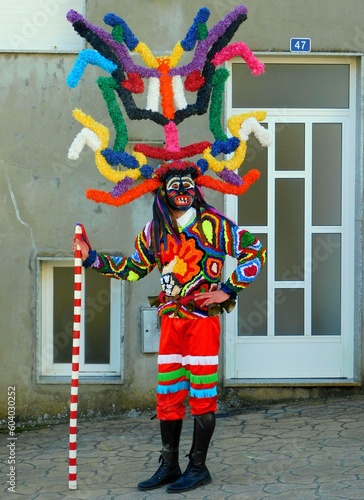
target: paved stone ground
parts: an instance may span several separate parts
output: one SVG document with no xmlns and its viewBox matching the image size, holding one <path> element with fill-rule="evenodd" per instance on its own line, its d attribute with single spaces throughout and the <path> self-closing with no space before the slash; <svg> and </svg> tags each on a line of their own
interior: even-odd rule
<svg viewBox="0 0 364 500">
<path fill-rule="evenodd" d="M 348 398 L 274 405 L 261 408 L 219 412 L 216 429 L 209 452 L 208 465 L 213 479 L 213 483 L 184 494 L 179 494 L 178 498 L 202 500 L 225 499 L 233 500 L 298 499 L 304 500 L 323 499 L 327 500 L 364 499 L 364 396 Z M 16 434 L 16 480 L 15 493 L 8 490 L 9 458 L 8 434 L 0 434 L 0 498 L 6 500 L 26 499 L 30 500 L 83 499 L 87 500 L 116 499 L 139 500 L 152 498 L 164 500 L 178 497 L 167 493 L 164 488 L 148 492 L 139 492 L 134 485 L 153 474 L 157 468 L 160 448 L 158 420 L 150 420 L 149 416 L 136 414 L 133 418 L 125 416 L 118 419 L 80 422 L 78 428 L 78 490 L 68 490 L 68 424 L 61 424 Z M 181 442 L 181 466 L 185 467 L 191 442 L 192 420 L 189 416 L 184 423 Z"/>
</svg>

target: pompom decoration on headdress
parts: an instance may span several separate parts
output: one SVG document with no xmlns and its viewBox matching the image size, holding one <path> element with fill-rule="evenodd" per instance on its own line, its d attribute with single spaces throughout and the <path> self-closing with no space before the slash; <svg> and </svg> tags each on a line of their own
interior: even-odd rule
<svg viewBox="0 0 364 500">
<path fill-rule="evenodd" d="M 110 132 L 107 128 L 80 110 L 74 110 L 74 116 L 84 127 L 75 138 L 68 153 L 69 159 L 77 159 L 86 143 L 95 154 L 95 163 L 101 174 L 116 185 L 109 191 L 87 190 L 87 197 L 97 202 L 120 206 L 158 188 L 171 170 L 182 170 L 193 174 L 197 185 L 211 188 L 226 194 L 243 194 L 259 177 L 259 172 L 254 169 L 241 176 L 236 172 L 243 163 L 245 157 L 249 135 L 253 132 L 263 146 L 269 145 L 270 139 L 267 131 L 260 123 L 266 116 L 265 111 L 253 112 L 230 117 L 228 127 L 231 137 L 227 136 L 221 125 L 224 89 L 229 73 L 225 68 L 218 68 L 233 57 L 242 57 L 254 76 L 264 73 L 264 66 L 243 42 L 229 43 L 242 22 L 247 18 L 247 8 L 240 4 L 209 30 L 207 24 L 210 13 L 206 6 L 199 10 L 184 39 L 178 42 L 169 55 L 156 57 L 145 43 L 139 41 L 123 19 L 111 13 L 105 15 L 104 22 L 111 27 L 111 33 L 91 24 L 80 14 L 72 10 L 66 15 L 74 28 L 93 48 L 81 51 L 66 81 L 70 87 L 76 87 L 89 64 L 96 65 L 111 75 L 98 78 L 97 83 L 105 101 L 115 132 L 114 144 L 110 145 Z M 130 120 L 150 120 L 164 128 L 164 147 L 157 147 L 142 143 L 136 144 L 131 155 L 125 151 L 128 141 L 128 132 L 121 106 Z M 214 139 L 180 146 L 178 125 L 189 117 L 207 113 L 209 117 L 209 127 Z M 184 52 L 193 50 L 194 54 L 189 64 L 177 66 Z M 145 108 L 137 106 L 134 94 L 145 95 Z M 196 93 L 195 102 L 189 105 L 184 92 Z M 139 54 L 144 65 L 135 64 L 130 52 Z M 148 158 L 162 160 L 156 168 L 148 164 Z M 195 163 L 187 159 L 195 156 L 201 156 Z M 207 175 L 208 170 L 215 172 L 215 177 Z M 226 159 L 218 159 L 222 153 Z"/>
</svg>

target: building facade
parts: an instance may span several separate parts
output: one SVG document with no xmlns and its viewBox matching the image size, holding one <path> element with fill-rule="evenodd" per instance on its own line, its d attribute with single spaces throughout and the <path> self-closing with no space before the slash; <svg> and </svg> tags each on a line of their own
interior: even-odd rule
<svg viewBox="0 0 364 500">
<path fill-rule="evenodd" d="M 268 246 L 268 263 L 255 285 L 240 294 L 235 311 L 224 316 L 219 387 L 222 403 L 243 404 L 247 401 L 318 397 L 345 391 L 361 392 L 364 375 L 362 349 L 363 327 L 362 267 L 363 174 L 363 87 L 364 13 L 360 0 L 278 0 L 245 0 L 249 15 L 233 39 L 244 41 L 265 65 L 265 74 L 253 78 L 243 60 L 235 57 L 225 65 L 230 72 L 224 97 L 224 117 L 262 109 L 268 113 L 263 123 L 272 136 L 272 146 L 263 149 L 253 136 L 249 139 L 247 154 L 242 170 L 257 168 L 262 174 L 258 182 L 240 199 L 207 191 L 207 200 L 256 235 Z M 187 32 L 201 4 L 193 0 L 114 1 L 50 0 L 24 7 L 20 1 L 4 1 L 0 9 L 6 29 L 0 37 L 0 63 L 3 70 L 0 83 L 1 121 L 1 206 L 0 231 L 3 265 L 0 290 L 1 312 L 0 417 L 7 415 L 7 387 L 15 387 L 18 419 L 67 416 L 71 373 L 73 281 L 71 242 L 76 221 L 85 226 L 93 248 L 105 252 L 132 253 L 135 236 L 151 217 L 151 195 L 119 208 L 95 203 L 84 196 L 87 188 L 111 189 L 97 170 L 91 149 L 84 147 L 77 162 L 68 159 L 67 152 L 81 125 L 71 115 L 76 107 L 110 127 L 111 121 L 96 81 L 102 70 L 88 65 L 78 87 L 71 89 L 65 82 L 84 43 L 64 17 L 69 8 L 78 10 L 92 23 L 107 30 L 102 17 L 110 11 L 125 19 L 139 40 L 146 42 L 156 56 L 166 54 Z M 159 293 L 159 274 L 155 271 L 138 283 L 122 283 L 87 272 L 85 278 L 80 370 L 80 412 L 87 413 L 153 408 L 155 395 L 158 334 L 158 318 L 147 297 Z M 158 145 L 163 142 L 161 127 L 142 120 L 127 122 L 130 144 L 140 141 Z M 202 115 L 181 127 L 181 140 L 186 144 L 209 137 L 208 121 Z M 232 0 L 204 2 L 210 11 L 209 29 L 239 3 Z"/>
</svg>

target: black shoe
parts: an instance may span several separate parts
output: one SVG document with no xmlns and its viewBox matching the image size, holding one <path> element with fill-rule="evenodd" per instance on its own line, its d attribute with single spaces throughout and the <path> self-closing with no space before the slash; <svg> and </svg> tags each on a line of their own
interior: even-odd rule
<svg viewBox="0 0 364 500">
<path fill-rule="evenodd" d="M 181 471 L 180 467 L 178 463 L 172 463 L 168 462 L 161 456 L 159 460 L 162 462 L 159 468 L 151 478 L 138 484 L 137 487 L 140 491 L 152 490 L 173 482 L 179 479 L 181 475 Z"/>
<path fill-rule="evenodd" d="M 166 490 L 169 493 L 178 493 L 192 490 L 202 485 L 208 484 L 212 481 L 211 476 L 205 464 L 199 466 L 195 466 L 190 462 L 187 468 L 178 480 L 168 486 Z"/>
</svg>

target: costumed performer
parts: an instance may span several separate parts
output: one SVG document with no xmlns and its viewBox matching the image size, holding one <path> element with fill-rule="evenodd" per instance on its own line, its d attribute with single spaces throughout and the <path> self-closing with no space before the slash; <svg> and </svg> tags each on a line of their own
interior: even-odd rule
<svg viewBox="0 0 364 500">
<path fill-rule="evenodd" d="M 224 86 L 230 74 L 223 64 L 235 57 L 242 57 L 254 76 L 264 73 L 264 66 L 243 42 L 230 43 L 236 31 L 247 16 L 247 7 L 239 5 L 208 30 L 207 23 L 210 13 L 206 6 L 200 9 L 184 39 L 178 42 L 170 53 L 158 57 L 135 36 L 123 18 L 111 13 L 105 15 L 104 20 L 111 29 L 111 33 L 93 25 L 80 14 L 72 10 L 66 15 L 74 28 L 94 48 L 81 51 L 66 82 L 72 89 L 78 85 L 88 65 L 92 64 L 109 73 L 110 77 L 100 76 L 97 81 L 115 130 L 115 141 L 111 146 L 109 129 L 78 109 L 73 114 L 84 127 L 74 138 L 68 157 L 76 160 L 86 144 L 94 151 L 96 167 L 104 177 L 115 184 L 110 192 L 93 189 L 87 191 L 87 198 L 99 203 L 122 206 L 149 192 L 154 192 L 153 212 L 151 220 L 136 237 L 135 250 L 131 256 L 121 257 L 95 252 L 86 241 L 77 242 L 81 247 L 84 267 L 93 269 L 106 276 L 134 282 L 144 277 L 156 267 L 161 274 L 161 291 L 154 301 L 161 319 L 156 406 L 160 427 L 162 446 L 159 468 L 152 477 L 138 484 L 139 490 L 151 490 L 166 485 L 169 493 L 185 492 L 210 482 L 212 478 L 205 462 L 214 431 L 217 402 L 218 358 L 220 342 L 220 314 L 233 308 L 237 294 L 251 284 L 258 275 L 265 260 L 265 250 L 257 239 L 206 202 L 202 191 L 204 187 L 226 194 L 242 195 L 260 176 L 254 168 L 242 176 L 236 173 L 244 161 L 249 135 L 253 132 L 263 147 L 269 144 L 269 133 L 260 123 L 266 116 L 265 112 L 249 112 L 228 118 L 229 135 L 221 128 Z M 149 120 L 162 127 L 165 138 L 163 148 L 143 143 L 134 144 L 132 155 L 125 150 L 129 139 L 124 113 L 132 120 Z M 213 139 L 181 146 L 178 127 L 183 121 L 207 113 Z M 182 474 L 179 462 L 179 444 L 187 400 L 194 419 L 194 428 L 188 466 Z M 227 254 L 237 259 L 237 267 L 227 280 L 223 280 L 223 267 Z M 194 51 L 191 62 L 182 65 L 183 55 L 189 51 Z M 148 163 L 149 158 L 161 161 L 156 168 Z M 131 54 L 141 57 L 143 65 L 137 64 Z M 207 175 L 207 170 L 214 171 L 215 177 Z M 188 159 L 200 156 L 196 163 Z M 140 108 L 143 96 L 146 104 Z"/>
<path fill-rule="evenodd" d="M 265 259 L 265 251 L 260 242 L 250 233 L 242 229 L 205 201 L 201 189 L 194 183 L 200 172 L 194 163 L 178 160 L 161 165 L 157 170 L 163 184 L 155 194 L 153 206 L 153 218 L 136 237 L 135 251 L 131 256 L 123 258 L 99 253 L 89 248 L 85 242 L 78 242 L 81 246 L 84 267 L 94 269 L 105 276 L 132 281 L 141 279 L 157 267 L 161 274 L 161 285 L 162 291 L 158 297 L 158 313 L 161 317 L 161 330 L 158 360 L 157 414 L 160 424 L 162 446 L 159 469 L 151 478 L 138 484 L 139 490 L 149 490 L 171 483 L 166 490 L 170 492 L 184 492 L 210 482 L 211 477 L 206 465 L 206 457 L 215 426 L 215 414 L 217 407 L 218 356 L 220 341 L 220 313 L 231 308 L 237 294 L 248 286 L 257 277 Z M 179 442 L 186 409 L 184 403 L 189 394 L 188 400 L 194 420 L 193 438 L 187 468 L 182 475 L 179 463 Z M 222 283 L 222 272 L 226 254 L 236 258 L 238 266 L 226 281 Z M 74 240 L 73 251 L 77 247 Z"/>
</svg>

